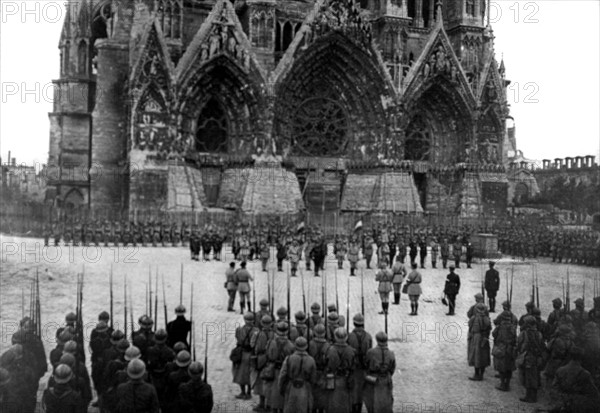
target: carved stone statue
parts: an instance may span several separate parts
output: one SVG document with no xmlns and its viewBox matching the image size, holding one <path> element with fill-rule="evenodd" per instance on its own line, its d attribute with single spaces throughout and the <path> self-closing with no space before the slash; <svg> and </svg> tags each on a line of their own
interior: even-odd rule
<svg viewBox="0 0 600 413">
<path fill-rule="evenodd" d="M 218 33 L 214 32 L 210 37 L 210 43 L 209 58 L 213 58 L 219 51 L 220 43 L 220 37 Z"/>
<path fill-rule="evenodd" d="M 231 55 L 235 56 L 237 42 L 234 36 L 230 36 L 228 40 L 227 50 Z"/>
</svg>

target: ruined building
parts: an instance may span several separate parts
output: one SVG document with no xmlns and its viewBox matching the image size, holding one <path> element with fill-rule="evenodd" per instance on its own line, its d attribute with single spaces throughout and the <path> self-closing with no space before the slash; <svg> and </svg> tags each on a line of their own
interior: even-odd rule
<svg viewBox="0 0 600 413">
<path fill-rule="evenodd" d="M 253 212 L 288 212 L 306 209 L 313 214 L 353 211 L 423 212 L 465 215 L 502 211 L 506 205 L 505 124 L 508 113 L 504 64 L 494 58 L 494 36 L 486 14 L 488 0 L 331 0 L 327 1 L 257 0 L 85 0 L 70 2 L 60 41 L 61 67 L 50 125 L 49 168 L 55 168 L 48 195 L 61 207 L 83 205 L 106 210 L 128 210 L 144 208 L 185 211 L 215 208 Z"/>
</svg>

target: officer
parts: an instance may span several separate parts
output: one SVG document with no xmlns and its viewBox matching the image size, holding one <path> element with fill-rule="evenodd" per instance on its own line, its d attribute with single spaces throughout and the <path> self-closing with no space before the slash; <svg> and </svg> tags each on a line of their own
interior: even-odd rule
<svg viewBox="0 0 600 413">
<path fill-rule="evenodd" d="M 295 277 L 298 270 L 299 263 L 301 256 L 301 249 L 296 239 L 294 239 L 291 245 L 288 250 L 287 255 L 290 261 L 291 269 L 291 275 Z"/>
<path fill-rule="evenodd" d="M 460 277 L 454 272 L 455 268 L 451 265 L 449 268 L 450 272 L 447 276 L 445 285 L 444 289 L 444 293 L 448 299 L 449 312 L 445 315 L 455 315 L 455 301 L 460 289 Z"/>
<path fill-rule="evenodd" d="M 177 412 L 184 413 L 210 413 L 214 406 L 212 387 L 207 383 L 203 381 L 204 366 L 199 362 L 192 362 L 188 368 L 188 373 L 191 379 L 186 383 L 181 384 L 178 391 L 179 397 L 179 404 Z"/>
<path fill-rule="evenodd" d="M 373 249 L 374 239 L 369 235 L 367 235 L 364 240 L 363 253 L 364 257 L 366 261 L 366 268 L 369 269 L 371 268 L 370 265 L 372 259 L 373 253 Z"/>
<path fill-rule="evenodd" d="M 474 248 L 471 242 L 469 241 L 468 240 L 466 247 L 466 260 L 467 268 L 469 269 L 473 268 L 471 266 L 473 257 L 474 255 Z"/>
<path fill-rule="evenodd" d="M 398 257 L 400 258 L 400 262 L 403 264 L 405 263 L 406 253 L 406 242 L 403 235 L 401 233 L 397 238 L 397 245 Z"/>
<path fill-rule="evenodd" d="M 462 245 L 460 242 L 458 237 L 452 247 L 455 264 L 455 268 L 459 269 L 460 267 L 460 260 L 462 253 Z"/>
<path fill-rule="evenodd" d="M 392 269 L 393 277 L 392 281 L 394 293 L 394 305 L 399 305 L 401 297 L 401 286 L 407 273 L 406 269 L 404 265 L 400 256 L 396 256 L 396 261 L 393 265 Z"/>
<path fill-rule="evenodd" d="M 142 360 L 147 360 L 147 349 L 154 345 L 154 334 L 152 331 L 153 324 L 154 324 L 152 319 L 146 315 L 144 315 L 139 319 L 140 325 L 140 329 L 132 333 L 132 339 L 133 345 L 139 348 L 141 352 L 142 356 L 141 355 Z"/>
<path fill-rule="evenodd" d="M 234 307 L 233 309 L 236 294 L 237 290 L 237 286 L 235 282 L 235 262 L 231 261 L 229 267 L 226 271 L 225 276 L 226 276 L 226 280 L 224 285 L 227 291 L 228 295 L 228 303 L 227 312 L 235 312 Z"/>
<path fill-rule="evenodd" d="M 350 412 L 352 408 L 352 393 L 353 387 L 351 382 L 356 364 L 356 358 L 354 349 L 347 344 L 348 334 L 346 329 L 342 327 L 338 327 L 334 333 L 335 343 L 329 347 L 326 356 L 327 362 L 325 371 L 326 375 L 327 384 L 332 383 L 334 388 L 329 391 L 328 405 L 327 412 Z"/>
<path fill-rule="evenodd" d="M 489 270 L 486 271 L 484 285 L 488 298 L 489 306 L 489 310 L 491 313 L 495 313 L 496 298 L 497 292 L 500 287 L 500 279 L 498 271 L 494 268 L 495 262 L 490 260 L 489 265 Z"/>
<path fill-rule="evenodd" d="M 443 269 L 446 269 L 448 260 L 450 255 L 450 247 L 447 241 L 447 239 L 443 239 L 442 243 L 440 246 L 440 253 L 442 261 Z"/>
<path fill-rule="evenodd" d="M 436 239 L 434 238 L 431 243 L 430 245 L 431 251 L 431 258 L 432 268 L 436 269 L 437 260 L 439 249 L 439 244 L 438 244 Z"/>
<path fill-rule="evenodd" d="M 170 372 L 167 377 L 164 400 L 165 410 L 168 413 L 178 413 L 178 391 L 181 384 L 187 383 L 190 379 L 188 368 L 191 363 L 191 355 L 186 349 L 178 353 L 175 360 L 175 370 Z"/>
<path fill-rule="evenodd" d="M 392 377 L 396 368 L 395 354 L 387 348 L 388 337 L 383 331 L 376 334 L 377 347 L 368 350 L 365 359 L 366 369 L 365 384 L 363 394 L 368 413 L 393 413 L 393 386 Z M 360 407 L 354 413 L 360 413 Z"/>
<path fill-rule="evenodd" d="M 175 353 L 171 348 L 166 345 L 168 335 L 164 329 L 158 329 L 155 334 L 155 345 L 148 349 L 148 365 L 147 367 L 150 379 L 156 390 L 160 405 L 163 410 L 167 408 L 164 398 L 167 386 L 167 380 L 168 376 L 167 365 L 175 360 Z"/>
<path fill-rule="evenodd" d="M 203 257 L 203 261 L 210 261 L 210 254 L 212 246 L 211 233 L 205 231 L 201 238 L 201 242 Z"/>
<path fill-rule="evenodd" d="M 314 272 L 315 277 L 319 277 L 319 270 L 323 267 L 326 255 L 323 245 L 324 243 L 326 245 L 323 240 L 319 240 L 314 237 L 312 245 L 313 246 L 310 255 L 311 258 L 314 262 L 315 267 Z"/>
<path fill-rule="evenodd" d="M 408 314 L 414 316 L 418 315 L 418 302 L 419 298 L 422 293 L 422 289 L 420 285 L 422 281 L 422 277 L 417 268 L 418 267 L 416 262 L 411 263 L 412 270 L 407 277 L 405 281 L 408 286 L 407 291 L 411 304 L 411 313 Z"/>
<path fill-rule="evenodd" d="M 143 378 L 146 373 L 146 367 L 143 361 L 138 359 L 134 359 L 129 362 L 127 366 L 127 374 L 129 378 L 128 382 L 119 385 L 117 392 L 118 401 L 117 404 L 117 411 L 141 411 L 149 413 L 159 413 L 159 403 L 155 388 L 150 384 L 144 382 Z"/>
<path fill-rule="evenodd" d="M 308 353 L 308 343 L 305 337 L 298 337 L 295 341 L 295 352 L 287 357 L 282 364 L 278 379 L 278 383 L 280 394 L 284 394 L 285 403 L 283 411 L 301 411 L 308 412 L 312 411 L 313 405 L 312 386 L 316 384 L 317 376 L 316 364 L 314 359 Z"/>
<path fill-rule="evenodd" d="M 80 394 L 72 389 L 69 383 L 73 377 L 72 369 L 64 364 L 59 364 L 53 372 L 54 384 L 52 387 L 48 387 L 44 392 L 42 402 L 46 413 L 79 413 L 84 411 L 84 404 Z"/>
<path fill-rule="evenodd" d="M 211 240 L 213 251 L 213 256 L 216 261 L 221 261 L 221 257 L 223 242 L 223 238 L 218 232 L 214 232 L 211 238 Z"/>
<path fill-rule="evenodd" d="M 334 246 L 334 254 L 336 257 L 338 265 L 338 269 L 341 270 L 343 269 L 343 264 L 347 251 L 347 249 L 345 243 L 341 237 L 337 236 L 336 237 L 336 238 Z"/>
<path fill-rule="evenodd" d="M 427 254 L 427 245 L 425 237 L 419 241 L 419 246 L 420 264 L 420 268 L 423 269 L 425 268 L 425 261 Z"/>
<path fill-rule="evenodd" d="M 382 306 L 382 311 L 378 314 L 387 314 L 389 307 L 389 294 L 392 290 L 392 281 L 394 277 L 392 271 L 387 268 L 387 264 L 385 260 L 382 260 L 380 264 L 380 270 L 376 274 L 375 281 L 379 283 L 378 287 L 378 291 L 380 295 Z"/>
<path fill-rule="evenodd" d="M 363 388 L 367 367 L 367 353 L 372 347 L 372 338 L 370 334 L 364 330 L 364 317 L 359 313 L 353 317 L 354 330 L 349 334 L 348 343 L 355 351 L 356 357 L 356 364 L 353 375 L 354 383 L 352 402 L 352 413 L 360 413 L 362 408 L 363 398 Z"/>
<path fill-rule="evenodd" d="M 264 241 L 260 244 L 260 257 L 261 261 L 262 269 L 263 272 L 267 272 L 267 266 L 270 256 L 270 248 L 268 244 Z"/>
<path fill-rule="evenodd" d="M 188 336 L 191 331 L 192 326 L 190 321 L 185 318 L 186 308 L 180 304 L 175 309 L 176 319 L 171 321 L 167 325 L 167 345 L 173 349 L 174 344 L 178 342 L 184 342 L 189 348 Z"/>
<path fill-rule="evenodd" d="M 418 248 L 417 244 L 414 239 L 411 239 L 409 243 L 409 254 L 411 265 L 415 263 L 417 254 L 418 252 Z"/>
<path fill-rule="evenodd" d="M 241 268 L 234 272 L 234 281 L 237 286 L 240 304 L 241 312 L 240 314 L 244 314 L 245 306 L 247 302 L 247 309 L 251 309 L 251 305 L 249 295 L 251 290 L 249 281 L 253 281 L 253 277 L 246 268 L 246 262 L 244 261 L 240 264 Z"/>
</svg>

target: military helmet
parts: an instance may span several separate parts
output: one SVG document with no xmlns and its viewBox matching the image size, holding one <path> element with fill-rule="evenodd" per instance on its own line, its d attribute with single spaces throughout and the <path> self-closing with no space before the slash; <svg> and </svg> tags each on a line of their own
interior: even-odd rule
<svg viewBox="0 0 600 413">
<path fill-rule="evenodd" d="M 308 346 L 307 340 L 303 337 L 298 337 L 295 341 L 295 346 L 296 350 L 303 351 L 307 350 Z"/>
<path fill-rule="evenodd" d="M 287 316 L 288 312 L 288 310 L 284 307 L 280 307 L 277 311 L 277 316 L 279 317 L 283 317 Z"/>
<path fill-rule="evenodd" d="M 276 324 L 276 332 L 281 335 L 287 333 L 288 329 L 288 325 L 285 321 L 281 321 Z"/>
<path fill-rule="evenodd" d="M 25 335 L 26 335 L 25 331 L 23 330 L 18 330 L 12 335 L 11 342 L 13 344 L 18 344 L 23 343 L 26 339 Z"/>
<path fill-rule="evenodd" d="M 186 350 L 182 350 L 177 354 L 176 359 L 176 365 L 180 367 L 186 367 L 190 365 L 191 361 L 191 357 L 190 353 Z"/>
<path fill-rule="evenodd" d="M 73 375 L 72 373 L 72 369 L 68 366 L 64 364 L 59 364 L 54 371 L 54 374 L 53 374 L 55 382 L 59 384 L 63 384 L 67 383 L 71 380 Z"/>
<path fill-rule="evenodd" d="M 156 331 L 154 338 L 156 343 L 164 343 L 167 339 L 167 333 L 164 329 L 160 329 Z"/>
<path fill-rule="evenodd" d="M 139 379 L 143 377 L 146 372 L 146 368 L 145 363 L 141 360 L 136 358 L 130 361 L 129 362 L 127 368 L 127 373 L 130 378 L 136 380 L 134 379 Z"/>
<path fill-rule="evenodd" d="M 77 344 L 75 341 L 71 340 L 67 342 L 66 342 L 63 349 L 63 352 L 70 353 L 75 353 L 75 352 L 77 349 Z"/>
<path fill-rule="evenodd" d="M 386 333 L 381 331 L 377 333 L 375 338 L 378 343 L 387 343 L 388 339 L 388 337 Z"/>
<path fill-rule="evenodd" d="M 141 357 L 141 352 L 139 348 L 135 346 L 130 346 L 125 352 L 124 358 L 126 361 L 130 361 Z"/>
<path fill-rule="evenodd" d="M 248 311 L 244 314 L 244 321 L 249 322 L 255 321 L 254 320 L 254 314 L 252 312 Z"/>
<path fill-rule="evenodd" d="M 110 340 L 112 344 L 115 344 L 122 340 L 125 336 L 123 332 L 120 330 L 115 330 L 111 335 L 111 336 Z"/>
<path fill-rule="evenodd" d="M 304 312 L 302 311 L 297 311 L 299 312 L 295 313 L 295 317 L 296 321 L 301 322 L 299 321 L 304 321 L 306 320 L 306 316 Z"/>
<path fill-rule="evenodd" d="M 364 324 L 364 318 L 362 314 L 358 313 L 353 318 L 353 322 L 355 326 L 363 326 Z"/>
<path fill-rule="evenodd" d="M 68 323 L 74 323 L 76 321 L 77 317 L 75 313 L 71 312 L 66 315 L 65 320 Z"/>
<path fill-rule="evenodd" d="M 325 326 L 321 323 L 320 323 L 315 326 L 313 331 L 316 337 L 324 337 L 326 333 L 326 331 Z"/>
<path fill-rule="evenodd" d="M 261 324 L 264 326 L 271 326 L 273 322 L 272 318 L 268 315 L 264 315 L 261 320 Z"/>
<path fill-rule="evenodd" d="M 260 300 L 259 305 L 262 307 L 268 307 L 269 305 L 269 301 L 266 299 L 264 298 Z"/>
<path fill-rule="evenodd" d="M 311 305 L 311 311 L 314 313 L 318 313 L 321 309 L 320 304 L 316 302 Z"/>
<path fill-rule="evenodd" d="M 152 326 L 154 323 L 152 319 L 146 315 L 142 317 L 140 324 L 145 327 L 148 328 L 152 327 Z"/>
<path fill-rule="evenodd" d="M 108 330 L 108 326 L 106 322 L 104 321 L 99 321 L 96 325 L 96 331 L 100 333 L 105 332 Z"/>
<path fill-rule="evenodd" d="M 339 320 L 339 314 L 338 316 L 337 312 L 330 312 L 327 317 L 329 321 L 333 321 L 334 322 Z"/>
<path fill-rule="evenodd" d="M 110 317 L 108 313 L 109 312 L 103 311 L 99 314 L 98 319 L 98 320 L 107 321 L 111 318 Z"/>
<path fill-rule="evenodd" d="M 181 304 L 175 308 L 175 313 L 178 315 L 182 315 L 186 313 L 186 307 Z"/>
<path fill-rule="evenodd" d="M 124 338 L 117 344 L 117 348 L 121 353 L 125 353 L 128 348 L 129 348 L 130 344 L 130 342 L 125 338 Z"/>
<path fill-rule="evenodd" d="M 185 343 L 180 341 L 174 344 L 173 349 L 177 355 L 180 351 L 187 350 L 188 347 Z"/>
<path fill-rule="evenodd" d="M 339 327 L 335 329 L 334 334 L 336 341 L 346 341 L 348 337 L 348 335 L 347 330 L 343 327 Z"/>
<path fill-rule="evenodd" d="M 67 365 L 72 368 L 75 366 L 76 358 L 72 354 L 68 353 L 65 353 L 60 357 L 59 364 L 63 364 Z"/>
<path fill-rule="evenodd" d="M 200 376 L 204 373 L 204 368 L 201 362 L 195 361 L 190 364 L 188 368 L 188 372 L 190 376 L 195 377 Z"/>
</svg>

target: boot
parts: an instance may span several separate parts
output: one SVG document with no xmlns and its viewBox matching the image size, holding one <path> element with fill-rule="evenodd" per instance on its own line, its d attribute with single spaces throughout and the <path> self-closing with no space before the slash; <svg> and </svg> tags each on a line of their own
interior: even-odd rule
<svg viewBox="0 0 600 413">
<path fill-rule="evenodd" d="M 385 314 L 388 314 L 389 307 L 389 303 L 383 303 L 383 306 Z"/>
<path fill-rule="evenodd" d="M 350 274 L 351 276 L 355 276 L 355 268 L 351 268 L 351 273 Z"/>
<path fill-rule="evenodd" d="M 504 391 L 510 391 L 510 385 L 511 377 L 507 377 L 505 380 L 505 388 L 506 390 Z"/>
<path fill-rule="evenodd" d="M 400 293 L 394 293 L 394 305 L 399 305 L 400 299 Z"/>
<path fill-rule="evenodd" d="M 243 302 L 241 304 L 240 302 L 241 314 L 244 315 L 245 306 Z"/>
<path fill-rule="evenodd" d="M 501 378 L 501 381 L 499 386 L 496 386 L 496 389 L 502 391 L 508 391 L 507 386 L 507 379 L 503 378 Z"/>
<path fill-rule="evenodd" d="M 411 302 L 411 313 L 408 315 L 414 315 L 415 313 L 414 307 L 414 303 Z"/>
<path fill-rule="evenodd" d="M 379 312 L 380 316 L 381 315 L 385 314 L 386 310 L 385 309 L 385 304 L 387 303 L 383 303 L 381 304 L 382 306 L 382 311 Z"/>
<path fill-rule="evenodd" d="M 479 368 L 475 368 L 474 370 L 475 370 L 474 376 L 470 377 L 469 376 L 469 380 L 476 381 L 480 381 L 482 380 L 480 370 Z"/>
<path fill-rule="evenodd" d="M 418 302 L 414 304 L 416 305 L 415 306 L 414 315 L 418 315 L 418 306 L 419 306 Z"/>
<path fill-rule="evenodd" d="M 531 389 L 527 388 L 525 397 L 518 399 L 523 402 L 529 403 L 533 402 L 530 400 L 532 400 L 531 393 Z"/>
<path fill-rule="evenodd" d="M 537 394 L 538 390 L 536 389 L 531 389 L 530 402 L 533 403 L 537 403 Z"/>
</svg>

